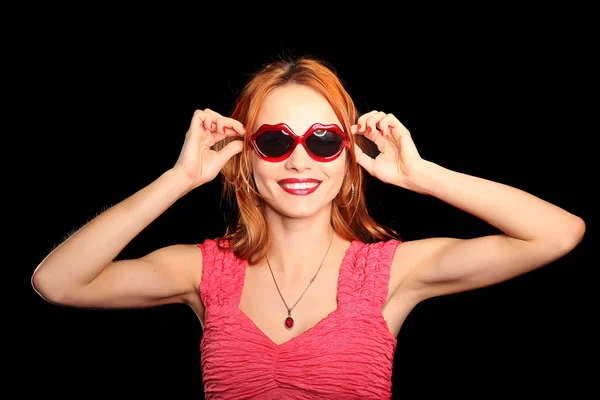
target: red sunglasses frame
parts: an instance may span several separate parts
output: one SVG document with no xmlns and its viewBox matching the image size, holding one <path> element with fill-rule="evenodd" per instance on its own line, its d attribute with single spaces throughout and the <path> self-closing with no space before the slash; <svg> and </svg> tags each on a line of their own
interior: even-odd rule
<svg viewBox="0 0 600 400">
<path fill-rule="evenodd" d="M 348 136 L 337 124 L 327 124 L 315 123 L 301 136 L 295 134 L 291 128 L 286 123 L 272 124 L 262 124 L 259 128 L 250 138 L 250 143 L 260 158 L 270 162 L 279 162 L 288 158 L 293 152 L 297 145 L 301 144 L 311 158 L 319 162 L 329 162 L 334 160 L 342 154 L 344 147 L 349 149 L 349 143 Z M 288 134 L 294 139 L 294 143 L 290 149 L 282 156 L 272 157 L 268 156 L 261 152 L 256 142 L 256 138 L 266 131 L 282 131 Z M 338 134 L 344 138 L 342 145 L 337 153 L 328 157 L 323 157 L 315 155 L 305 144 L 307 138 L 311 136 L 314 132 L 324 130 L 331 131 Z"/>
</svg>

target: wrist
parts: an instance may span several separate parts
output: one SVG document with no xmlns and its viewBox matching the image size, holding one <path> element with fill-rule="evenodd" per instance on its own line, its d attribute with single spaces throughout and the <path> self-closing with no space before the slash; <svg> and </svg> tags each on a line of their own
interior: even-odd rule
<svg viewBox="0 0 600 400">
<path fill-rule="evenodd" d="M 169 169 L 163 173 L 163 177 L 167 179 L 172 185 L 173 189 L 181 193 L 180 196 L 182 196 L 186 194 L 194 188 L 194 182 L 192 178 L 183 170 L 180 168 L 174 167 Z"/>
<path fill-rule="evenodd" d="M 443 172 L 444 168 L 432 162 L 423 159 L 417 166 L 413 168 L 407 182 L 409 189 L 415 192 L 428 195 L 432 195 L 434 191 L 435 183 L 442 172 Z"/>
</svg>

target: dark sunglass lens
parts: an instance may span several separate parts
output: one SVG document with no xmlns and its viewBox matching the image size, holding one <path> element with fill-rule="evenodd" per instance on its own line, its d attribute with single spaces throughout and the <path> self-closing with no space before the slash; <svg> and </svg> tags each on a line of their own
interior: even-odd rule
<svg viewBox="0 0 600 400">
<path fill-rule="evenodd" d="M 266 131 L 257 136 L 255 140 L 260 151 L 268 157 L 278 157 L 287 153 L 294 144 L 294 140 L 291 136 L 284 132 L 279 130 L 273 131 Z"/>
<path fill-rule="evenodd" d="M 306 144 L 312 153 L 320 157 L 330 157 L 338 153 L 343 144 L 344 138 L 343 136 L 333 131 L 325 130 L 317 130 L 306 139 Z"/>
</svg>

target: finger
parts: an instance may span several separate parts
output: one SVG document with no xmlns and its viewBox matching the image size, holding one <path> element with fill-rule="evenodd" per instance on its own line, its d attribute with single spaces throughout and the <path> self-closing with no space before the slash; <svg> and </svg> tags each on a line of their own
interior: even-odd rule
<svg viewBox="0 0 600 400">
<path fill-rule="evenodd" d="M 224 127 L 226 130 L 226 135 L 229 136 L 234 136 L 238 135 L 240 136 L 244 136 L 246 132 L 245 128 L 242 123 L 232 118 L 225 118 L 224 121 Z"/>
<path fill-rule="evenodd" d="M 366 129 L 368 133 L 373 133 L 378 134 L 377 124 L 387 115 L 383 112 L 378 111 L 374 113 L 367 118 L 365 122 L 366 125 Z"/>
<path fill-rule="evenodd" d="M 222 132 L 222 130 L 218 130 L 218 120 L 222 118 L 223 118 L 222 115 L 213 110 L 209 108 L 206 108 L 203 110 L 206 117 L 204 120 L 204 127 L 211 132 Z"/>
<path fill-rule="evenodd" d="M 200 137 L 204 136 L 204 132 L 206 131 L 205 125 L 207 118 L 207 114 L 202 110 L 195 110 L 191 123 L 190 122 L 190 127 L 186 133 L 186 137 L 192 136 L 196 139 L 189 139 L 197 141 L 200 140 Z"/>
<path fill-rule="evenodd" d="M 204 111 L 205 114 L 210 115 L 213 117 L 213 120 L 216 120 L 217 117 L 222 116 L 219 113 L 209 108 L 205 108 Z"/>
<path fill-rule="evenodd" d="M 390 121 L 389 128 L 389 132 L 392 137 L 395 141 L 399 141 L 403 138 L 410 138 L 410 135 L 411 136 L 409 131 L 398 119 L 394 117 L 394 119 Z"/>
<path fill-rule="evenodd" d="M 401 125 L 397 118 L 391 113 L 388 113 L 379 121 L 377 125 L 382 135 L 385 136 L 389 131 L 389 129 L 394 127 L 398 125 Z"/>
<path fill-rule="evenodd" d="M 360 116 L 357 121 L 357 131 L 360 132 L 364 132 L 366 129 L 366 123 L 367 119 L 378 112 L 377 110 L 373 110 Z"/>
<path fill-rule="evenodd" d="M 220 115 L 216 115 L 214 116 L 215 120 L 215 133 L 219 135 L 227 135 L 224 131 L 225 127 L 225 122 L 224 118 Z"/>
<path fill-rule="evenodd" d="M 356 160 L 358 164 L 362 166 L 369 174 L 373 175 L 374 166 L 375 160 L 367 154 L 356 144 L 354 146 Z"/>
<path fill-rule="evenodd" d="M 192 120 L 192 125 L 196 128 L 203 126 L 204 121 L 206 118 L 206 113 L 202 110 L 197 109 L 194 113 Z"/>
<path fill-rule="evenodd" d="M 378 129 L 373 130 L 372 128 L 368 128 L 366 129 L 365 129 L 361 132 L 354 133 L 360 135 L 364 136 L 376 145 L 380 152 L 382 149 L 386 144 L 386 138 L 381 135 Z"/>
<path fill-rule="evenodd" d="M 202 125 L 204 128 L 206 130 L 213 133 L 216 131 L 215 117 L 213 115 L 209 114 L 205 114 L 205 118 Z"/>
</svg>

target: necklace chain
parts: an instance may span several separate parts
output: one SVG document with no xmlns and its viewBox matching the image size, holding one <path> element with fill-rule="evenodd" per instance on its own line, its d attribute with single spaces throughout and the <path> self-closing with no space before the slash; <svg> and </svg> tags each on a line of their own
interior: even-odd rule
<svg viewBox="0 0 600 400">
<path fill-rule="evenodd" d="M 284 297 L 282 295 L 277 283 L 268 259 L 268 257 L 266 257 L 267 264 L 269 268 L 279 294 L 285 305 L 288 311 L 288 315 L 291 315 L 291 312 L 295 307 L 306 292 L 310 286 L 314 281 L 322 266 L 331 247 L 333 240 L 333 233 L 330 241 L 329 246 L 321 262 L 317 271 L 314 276 L 310 280 L 310 282 L 294 305 L 290 308 L 285 301 Z"/>
</svg>

